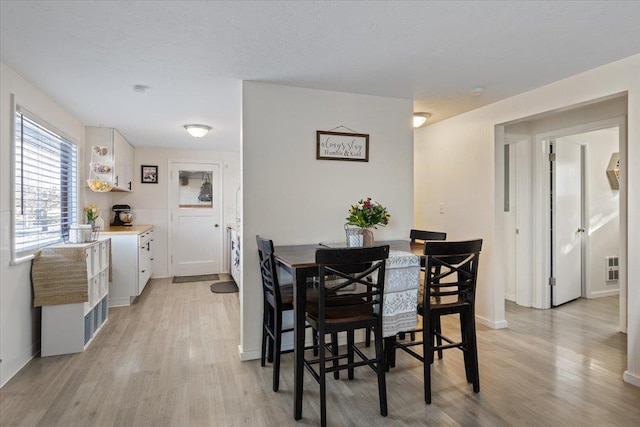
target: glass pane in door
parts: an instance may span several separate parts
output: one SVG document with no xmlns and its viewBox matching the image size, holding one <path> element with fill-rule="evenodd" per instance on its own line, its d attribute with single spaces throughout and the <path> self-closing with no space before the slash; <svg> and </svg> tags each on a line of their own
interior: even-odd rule
<svg viewBox="0 0 640 427">
<path fill-rule="evenodd" d="M 215 187 L 213 181 L 213 171 L 202 171 L 180 170 L 178 183 L 179 205 L 180 208 L 213 208 L 213 190 Z"/>
</svg>

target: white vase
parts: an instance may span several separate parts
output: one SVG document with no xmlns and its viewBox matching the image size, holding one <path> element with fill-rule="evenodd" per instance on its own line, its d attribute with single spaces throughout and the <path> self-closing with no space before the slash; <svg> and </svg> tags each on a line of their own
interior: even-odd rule
<svg viewBox="0 0 640 427">
<path fill-rule="evenodd" d="M 362 247 L 364 244 L 364 237 L 363 233 L 364 229 L 357 227 L 349 227 L 345 224 L 346 239 L 346 243 L 347 247 Z"/>
</svg>

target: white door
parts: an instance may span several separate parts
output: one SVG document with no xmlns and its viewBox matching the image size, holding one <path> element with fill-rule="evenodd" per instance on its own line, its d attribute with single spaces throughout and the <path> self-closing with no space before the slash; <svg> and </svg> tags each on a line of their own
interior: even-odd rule
<svg viewBox="0 0 640 427">
<path fill-rule="evenodd" d="M 515 270 L 516 290 L 516 304 L 528 307 L 533 305 L 532 279 L 533 275 L 532 266 L 532 232 L 531 228 L 532 220 L 531 214 L 532 210 L 531 195 L 532 190 L 531 149 L 530 140 L 525 140 L 512 145 L 515 161 L 515 186 L 515 209 L 516 213 L 515 234 L 515 250 L 516 266 Z"/>
<path fill-rule="evenodd" d="M 170 251 L 171 273 L 176 276 L 198 275 L 219 273 L 222 261 L 222 227 L 220 223 L 222 211 L 221 202 L 221 192 L 220 165 L 212 163 L 171 162 L 169 199 L 170 209 L 170 226 L 171 230 Z"/>
<path fill-rule="evenodd" d="M 555 159 L 552 163 L 552 246 L 552 277 L 556 280 L 552 288 L 552 306 L 557 306 L 580 297 L 582 292 L 582 237 L 584 233 L 582 217 L 582 147 L 578 144 L 565 140 L 558 139 L 552 143 Z"/>
</svg>

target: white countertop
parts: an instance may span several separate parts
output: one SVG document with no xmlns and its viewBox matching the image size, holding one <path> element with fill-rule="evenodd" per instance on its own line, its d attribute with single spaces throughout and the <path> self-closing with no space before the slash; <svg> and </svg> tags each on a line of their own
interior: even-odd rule
<svg viewBox="0 0 640 427">
<path fill-rule="evenodd" d="M 100 235 L 121 234 L 131 234 L 138 235 L 146 232 L 150 230 L 155 227 L 152 225 L 134 225 L 130 226 L 109 226 L 104 229 L 100 231 Z"/>
</svg>

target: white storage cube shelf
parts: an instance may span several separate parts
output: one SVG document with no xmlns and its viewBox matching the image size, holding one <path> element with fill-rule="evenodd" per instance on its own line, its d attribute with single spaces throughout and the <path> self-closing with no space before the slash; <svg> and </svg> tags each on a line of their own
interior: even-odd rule
<svg viewBox="0 0 640 427">
<path fill-rule="evenodd" d="M 41 357 L 80 352 L 84 351 L 108 319 L 109 287 L 109 239 L 102 239 L 96 242 L 74 245 L 78 246 L 85 246 L 87 274 L 88 301 L 80 303 L 42 306 Z M 53 247 L 63 250 L 70 245 L 59 244 Z"/>
</svg>

